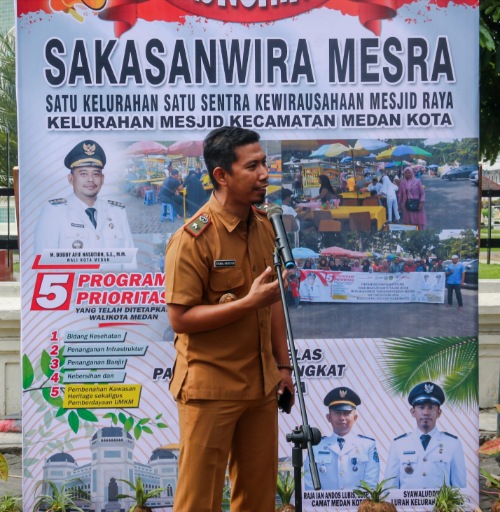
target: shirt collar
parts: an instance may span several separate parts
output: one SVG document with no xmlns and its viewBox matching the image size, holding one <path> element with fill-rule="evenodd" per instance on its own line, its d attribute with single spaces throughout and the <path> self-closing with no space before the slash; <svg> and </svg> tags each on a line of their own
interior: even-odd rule
<svg viewBox="0 0 500 512">
<path fill-rule="evenodd" d="M 426 433 L 427 435 L 431 436 L 431 438 L 439 433 L 439 431 L 436 426 L 434 429 Z M 418 429 L 417 430 L 416 432 L 419 438 L 420 438 L 421 435 L 425 434 L 425 433 Z"/>
<path fill-rule="evenodd" d="M 232 213 L 225 208 L 216 198 L 213 192 L 209 200 L 209 205 L 211 210 L 220 220 L 225 227 L 230 232 L 234 231 L 242 221 L 242 219 Z M 255 214 L 252 208 L 250 208 L 249 217 L 249 226 L 253 221 Z"/>
</svg>

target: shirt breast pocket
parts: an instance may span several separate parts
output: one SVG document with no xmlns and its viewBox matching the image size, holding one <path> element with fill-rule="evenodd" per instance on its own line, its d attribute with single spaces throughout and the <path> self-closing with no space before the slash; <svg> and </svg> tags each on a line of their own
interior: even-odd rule
<svg viewBox="0 0 500 512">
<path fill-rule="evenodd" d="M 418 463 L 418 457 L 416 453 L 414 452 L 410 452 L 412 453 L 403 453 L 401 460 L 401 464 L 406 473 L 411 474 L 412 474 L 416 464 Z"/>
<path fill-rule="evenodd" d="M 224 268 L 220 269 L 215 269 L 211 271 L 209 279 L 209 286 L 211 294 L 215 297 L 216 300 L 226 293 L 233 293 L 237 299 L 242 298 L 242 288 L 244 284 L 244 275 L 241 268 Z"/>
<path fill-rule="evenodd" d="M 72 224 L 67 224 L 63 226 L 62 233 L 62 238 L 67 240 L 84 239 L 88 237 L 87 232 L 83 224 L 79 224 L 71 223 Z"/>
<path fill-rule="evenodd" d="M 451 454 L 449 453 L 441 453 L 437 451 L 430 457 L 431 462 L 433 463 L 436 468 L 443 467 L 447 467 L 450 465 L 451 461 Z"/>
<path fill-rule="evenodd" d="M 315 455 L 315 462 L 318 464 L 328 464 L 332 463 L 333 457 L 333 453 L 329 451 L 318 451 Z"/>
<path fill-rule="evenodd" d="M 354 455 L 356 456 L 351 457 L 351 463 L 355 458 L 354 463 L 354 465 L 359 465 L 357 466 L 364 465 L 368 462 L 368 455 L 365 453 L 361 453 L 359 454 Z"/>
</svg>

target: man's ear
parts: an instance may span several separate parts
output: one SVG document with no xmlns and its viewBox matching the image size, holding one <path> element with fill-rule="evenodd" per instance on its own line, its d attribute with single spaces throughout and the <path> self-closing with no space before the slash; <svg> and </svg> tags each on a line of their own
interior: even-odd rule
<svg viewBox="0 0 500 512">
<path fill-rule="evenodd" d="M 227 172 L 221 167 L 216 167 L 213 171 L 213 176 L 217 183 L 222 187 L 227 186 L 227 182 L 226 178 Z"/>
</svg>

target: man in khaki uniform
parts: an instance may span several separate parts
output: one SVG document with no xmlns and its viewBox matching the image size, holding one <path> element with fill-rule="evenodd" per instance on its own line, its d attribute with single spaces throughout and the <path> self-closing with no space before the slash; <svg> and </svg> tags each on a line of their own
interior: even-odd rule
<svg viewBox="0 0 500 512">
<path fill-rule="evenodd" d="M 265 155 L 256 132 L 239 128 L 222 127 L 211 132 L 205 140 L 204 157 L 214 188 L 214 194 L 189 223 L 174 234 L 168 245 L 166 259 L 166 299 L 170 323 L 175 333 L 176 361 L 170 389 L 178 405 L 180 438 L 179 478 L 174 501 L 174 512 L 220 511 L 227 462 L 231 481 L 231 509 L 249 512 L 273 512 L 275 508 L 277 469 L 277 394 L 282 394 L 285 387 L 294 393 L 279 286 L 273 272 L 274 233 L 265 213 L 255 206 L 264 200 L 269 176 Z"/>
</svg>

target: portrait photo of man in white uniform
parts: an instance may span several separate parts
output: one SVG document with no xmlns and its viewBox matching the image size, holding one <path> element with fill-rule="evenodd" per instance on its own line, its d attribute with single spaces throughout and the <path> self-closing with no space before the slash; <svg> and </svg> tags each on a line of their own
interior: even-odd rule
<svg viewBox="0 0 500 512">
<path fill-rule="evenodd" d="M 77 144 L 65 157 L 64 164 L 70 170 L 67 179 L 74 192 L 68 197 L 51 199 L 43 206 L 35 231 L 35 254 L 41 254 L 44 249 L 116 249 L 133 247 L 133 240 L 125 209 L 125 205 L 117 201 L 101 199 L 98 197 L 105 180 L 103 170 L 106 164 L 106 156 L 102 147 L 94 140 L 86 140 Z"/>
</svg>

